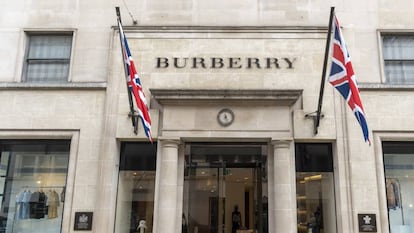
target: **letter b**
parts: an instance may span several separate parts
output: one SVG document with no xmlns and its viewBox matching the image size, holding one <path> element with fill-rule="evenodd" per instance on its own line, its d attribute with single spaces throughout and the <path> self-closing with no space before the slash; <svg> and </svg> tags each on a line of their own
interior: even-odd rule
<svg viewBox="0 0 414 233">
<path fill-rule="evenodd" d="M 211 68 L 222 68 L 224 67 L 223 58 L 218 58 L 214 57 L 212 58 L 211 59 Z"/>
<path fill-rule="evenodd" d="M 169 66 L 168 59 L 169 58 L 161 57 L 157 57 L 157 64 L 156 68 L 167 68 Z"/>
</svg>

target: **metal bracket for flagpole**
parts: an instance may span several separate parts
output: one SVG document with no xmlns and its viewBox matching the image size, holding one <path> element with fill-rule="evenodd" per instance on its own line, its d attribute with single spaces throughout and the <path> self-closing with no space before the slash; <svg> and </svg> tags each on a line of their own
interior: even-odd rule
<svg viewBox="0 0 414 233">
<path fill-rule="evenodd" d="M 132 119 L 132 122 L 134 122 L 133 126 L 134 130 L 134 134 L 137 135 L 138 133 L 138 126 L 139 116 L 138 112 L 134 110 L 133 112 L 129 112 L 128 115 L 128 117 Z"/>
<path fill-rule="evenodd" d="M 312 118 L 314 123 L 314 134 L 316 135 L 318 132 L 318 128 L 320 120 L 320 118 L 323 118 L 324 116 L 324 114 L 320 113 L 318 114 L 315 110 L 315 112 L 305 114 L 305 117 L 308 118 Z"/>
</svg>

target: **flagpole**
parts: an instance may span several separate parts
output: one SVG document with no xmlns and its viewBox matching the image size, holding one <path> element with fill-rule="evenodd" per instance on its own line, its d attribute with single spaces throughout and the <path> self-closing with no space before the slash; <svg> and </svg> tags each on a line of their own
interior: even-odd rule
<svg viewBox="0 0 414 233">
<path fill-rule="evenodd" d="M 320 89 L 318 105 L 318 109 L 317 109 L 315 118 L 314 119 L 314 132 L 315 136 L 318 132 L 318 128 L 320 123 L 321 114 L 321 110 L 322 106 L 324 89 L 326 77 L 326 73 L 328 58 L 330 45 L 332 28 L 333 19 L 334 15 L 334 11 L 335 7 L 331 7 L 330 14 L 327 37 L 325 51 L 325 55 L 324 59 L 322 75 Z"/>
<path fill-rule="evenodd" d="M 125 63 L 125 59 L 126 55 L 124 49 L 120 49 L 122 50 L 122 58 L 124 69 L 125 77 L 127 82 L 126 83 L 127 90 L 129 102 L 130 110 L 128 116 L 131 117 L 133 128 L 134 126 L 134 132 L 137 136 L 138 132 L 138 117 L 134 108 L 132 96 L 130 89 L 129 91 L 128 82 L 128 74 L 127 67 Z M 115 7 L 117 16 L 118 26 L 122 25 L 121 17 L 119 7 Z M 121 29 L 121 28 L 119 26 L 119 35 L 120 42 L 121 48 L 124 43 L 122 40 Z"/>
</svg>

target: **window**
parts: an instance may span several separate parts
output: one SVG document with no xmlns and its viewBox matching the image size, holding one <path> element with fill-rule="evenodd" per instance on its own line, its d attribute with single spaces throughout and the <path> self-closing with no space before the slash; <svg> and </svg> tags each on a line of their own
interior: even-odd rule
<svg viewBox="0 0 414 233">
<path fill-rule="evenodd" d="M 414 84 L 414 35 L 382 35 L 383 43 L 383 47 L 384 69 L 387 83 L 396 84 Z"/>
<path fill-rule="evenodd" d="M 326 232 L 333 233 L 337 232 L 336 227 L 336 213 L 334 193 L 333 163 L 332 150 L 332 144 L 324 143 L 298 143 L 295 145 L 296 177 L 297 220 L 297 233 L 319 233 Z"/>
<path fill-rule="evenodd" d="M 115 232 L 120 233 L 132 233 L 139 232 L 139 227 L 145 225 L 146 227 L 146 233 L 152 233 L 154 205 L 156 162 L 156 152 L 157 144 L 130 142 L 122 142 L 121 147 L 120 166 L 118 187 L 117 204 L 116 217 Z"/>
<path fill-rule="evenodd" d="M 25 60 L 24 80 L 27 82 L 67 82 L 68 80 L 72 43 L 72 33 L 67 34 L 28 34 L 28 43 Z"/>
<path fill-rule="evenodd" d="M 29 233 L 61 232 L 61 222 L 62 224 L 66 180 L 68 168 L 70 140 L 0 140 L 0 199 L 1 203 L 0 214 L 0 233 L 16 232 Z M 64 160 L 64 163 L 57 167 L 55 162 L 57 158 Z"/>
<path fill-rule="evenodd" d="M 414 220 L 414 210 L 413 212 L 414 197 L 412 194 L 414 190 L 414 142 L 383 142 L 382 144 L 383 150 L 385 175 L 387 206 L 390 231 L 392 233 L 407 232 L 412 232 Z"/>
</svg>

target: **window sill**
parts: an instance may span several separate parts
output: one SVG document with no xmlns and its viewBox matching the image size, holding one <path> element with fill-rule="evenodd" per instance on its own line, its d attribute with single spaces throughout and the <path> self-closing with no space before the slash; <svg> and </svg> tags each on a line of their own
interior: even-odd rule
<svg viewBox="0 0 414 233">
<path fill-rule="evenodd" d="M 23 83 L 11 82 L 1 83 L 0 81 L 0 90 L 24 90 L 28 89 L 33 90 L 63 90 L 61 89 L 68 90 L 78 90 L 76 89 L 82 90 L 86 89 L 87 90 L 102 90 L 107 88 L 107 83 L 105 82 L 87 82 L 65 83 Z"/>
<path fill-rule="evenodd" d="M 414 91 L 414 84 L 397 84 L 379 83 L 358 83 L 358 86 L 360 90 L 369 91 L 378 91 L 376 90 L 385 91 Z"/>
</svg>

